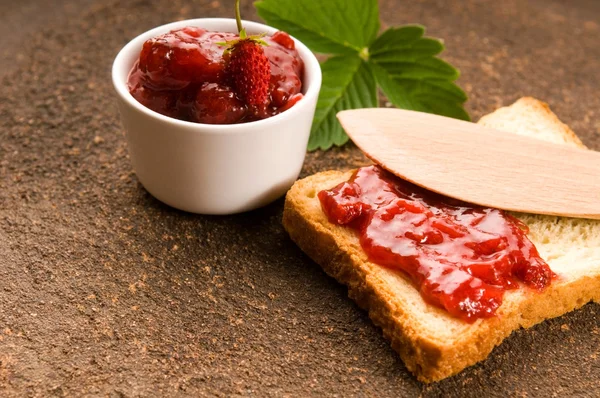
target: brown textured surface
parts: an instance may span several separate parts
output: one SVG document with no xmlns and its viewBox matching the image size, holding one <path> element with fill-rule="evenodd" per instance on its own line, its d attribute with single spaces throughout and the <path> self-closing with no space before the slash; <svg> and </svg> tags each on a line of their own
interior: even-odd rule
<svg viewBox="0 0 600 398">
<path fill-rule="evenodd" d="M 424 386 L 415 380 L 364 313 L 347 298 L 345 289 L 328 277 L 289 240 L 280 223 L 283 200 L 256 212 L 230 217 L 205 217 L 182 213 L 158 203 L 141 188 L 129 164 L 109 78 L 110 65 L 117 50 L 133 36 L 156 25 L 183 18 L 230 15 L 218 1 L 24 1 L 0 4 L 0 243 L 0 396 L 94 395 L 131 396 L 146 395 L 242 395 L 513 396 L 600 395 L 599 306 L 590 303 L 581 310 L 511 336 L 482 363 L 440 383 Z M 600 67 L 600 4 L 596 1 L 437 1 L 401 2 L 380 0 L 385 25 L 413 22 L 425 23 L 431 34 L 446 39 L 446 58 L 462 69 L 461 83 L 470 95 L 469 109 L 475 118 L 526 94 L 545 100 L 591 149 L 600 149 L 600 125 L 597 71 Z M 349 146 L 339 150 L 308 155 L 303 175 L 334 167 L 349 168 L 363 159 L 356 149 Z M 247 1 L 244 16 L 257 19 Z"/>
</svg>

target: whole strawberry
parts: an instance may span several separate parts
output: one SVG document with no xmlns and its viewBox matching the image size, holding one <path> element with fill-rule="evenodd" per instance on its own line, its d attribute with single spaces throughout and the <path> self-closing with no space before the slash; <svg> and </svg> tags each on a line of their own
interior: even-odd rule
<svg viewBox="0 0 600 398">
<path fill-rule="evenodd" d="M 270 63 L 262 47 L 268 45 L 265 41 L 261 39 L 264 35 L 247 36 L 246 32 L 242 25 L 239 5 L 240 1 L 236 0 L 235 5 L 236 21 L 239 34 L 239 39 L 225 42 L 219 44 L 228 46 L 224 52 L 225 72 L 225 76 L 229 84 L 239 98 L 252 108 L 259 109 L 269 102 L 269 84 L 271 77 Z"/>
<path fill-rule="evenodd" d="M 269 99 L 269 85 L 271 74 L 270 63 L 263 50 L 262 46 L 264 42 L 255 38 L 247 37 L 243 38 L 243 29 L 240 35 L 240 39 L 231 44 L 225 56 L 225 74 L 231 86 L 241 100 L 245 101 L 248 105 L 255 106 L 265 105 Z"/>
</svg>

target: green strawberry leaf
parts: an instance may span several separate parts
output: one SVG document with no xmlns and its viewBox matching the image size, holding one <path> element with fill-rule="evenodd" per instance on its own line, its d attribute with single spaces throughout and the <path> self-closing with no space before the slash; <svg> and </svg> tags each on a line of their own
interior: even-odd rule
<svg viewBox="0 0 600 398">
<path fill-rule="evenodd" d="M 321 64 L 323 75 L 322 87 L 320 92 L 308 146 L 308 150 L 322 149 L 327 150 L 333 145 L 342 145 L 349 140 L 335 116 L 340 110 L 354 109 L 378 106 L 377 88 L 375 80 L 368 64 L 357 55 L 348 56 L 334 56 Z"/>
<path fill-rule="evenodd" d="M 465 120 L 470 120 L 469 116 L 462 106 L 467 99 L 467 95 L 453 82 L 459 77 L 459 72 L 449 64 L 435 56 L 444 50 L 443 44 L 439 41 L 429 38 L 423 38 L 424 28 L 416 25 L 397 28 L 391 28 L 378 37 L 369 50 L 369 63 L 378 84 L 384 93 L 393 104 L 400 108 L 428 112 Z"/>
<path fill-rule="evenodd" d="M 274 27 L 285 31 L 300 40 L 315 52 L 327 54 L 350 54 L 359 52 L 370 45 L 376 38 L 379 28 L 379 13 L 377 0 L 324 0 L 320 1 L 310 0 L 261 0 L 254 3 L 259 16 L 268 24 Z"/>
<path fill-rule="evenodd" d="M 267 24 L 286 31 L 300 40 L 315 52 L 334 56 L 322 64 L 323 81 L 308 146 L 308 150 L 327 149 L 334 145 L 342 145 L 349 140 L 335 116 L 341 110 L 378 106 L 377 90 L 378 86 L 396 107 L 427 112 L 468 120 L 469 116 L 462 106 L 468 97 L 455 82 L 460 73 L 451 65 L 437 57 L 444 49 L 443 43 L 435 39 L 424 37 L 425 28 L 419 25 L 410 25 L 388 29 L 377 37 L 380 25 L 377 0 L 259 0 L 254 3 L 258 13 Z"/>
</svg>

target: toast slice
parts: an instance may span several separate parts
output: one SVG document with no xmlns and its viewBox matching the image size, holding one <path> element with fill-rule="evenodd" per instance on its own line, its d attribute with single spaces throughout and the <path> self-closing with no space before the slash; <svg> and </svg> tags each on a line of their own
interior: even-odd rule
<svg viewBox="0 0 600 398">
<path fill-rule="evenodd" d="M 437 381 L 457 373 L 483 359 L 513 331 L 521 327 L 529 327 L 546 319 L 559 316 L 592 301 L 600 301 L 600 221 L 525 214 L 513 214 L 530 226 L 529 236 L 551 268 L 559 277 L 542 293 L 526 288 L 506 292 L 496 317 L 478 320 L 471 324 L 450 316 L 446 311 L 425 303 L 418 291 L 402 274 L 370 262 L 361 247 L 356 233 L 347 228 L 329 223 L 321 209 L 317 194 L 321 190 L 331 188 L 348 179 L 352 172 L 326 171 L 297 181 L 287 194 L 283 219 L 283 224 L 294 242 L 329 274 L 348 287 L 349 296 L 368 312 L 373 322 L 381 328 L 410 371 L 422 382 Z M 584 147 L 576 135 L 551 112 L 547 105 L 532 98 L 522 98 L 512 105 L 498 110 L 482 118 L 479 123 L 501 130 L 566 145 Z"/>
</svg>

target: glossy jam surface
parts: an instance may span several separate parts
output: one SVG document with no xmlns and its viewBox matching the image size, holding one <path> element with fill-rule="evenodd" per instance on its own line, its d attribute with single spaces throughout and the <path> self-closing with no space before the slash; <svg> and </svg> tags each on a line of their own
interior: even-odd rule
<svg viewBox="0 0 600 398">
<path fill-rule="evenodd" d="M 185 27 L 148 40 L 144 44 L 139 59 L 131 70 L 128 80 L 129 91 L 138 102 L 155 111 L 167 116 L 188 121 L 215 124 L 233 124 L 268 118 L 288 109 L 302 98 L 302 79 L 304 65 L 296 50 L 294 41 L 284 32 L 277 32 L 272 36 L 263 38 L 269 45 L 262 48 L 270 63 L 271 71 L 268 103 L 260 107 L 250 107 L 241 100 L 229 86 L 227 77 L 224 72 L 223 53 L 226 47 L 216 44 L 237 38 L 238 34 L 207 31 L 196 27 Z"/>
<path fill-rule="evenodd" d="M 427 302 L 445 309 L 452 315 L 468 322 L 493 316 L 502 303 L 503 295 L 506 290 L 518 288 L 522 284 L 541 291 L 550 284 L 554 275 L 526 235 L 528 227 L 502 210 L 474 206 L 433 193 L 398 178 L 377 166 L 359 168 L 350 180 L 317 195 L 330 222 L 358 230 L 362 247 L 372 261 L 385 267 L 402 271 L 411 279 Z"/>
</svg>

